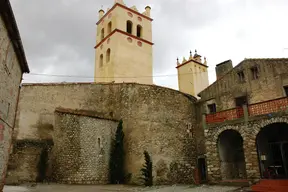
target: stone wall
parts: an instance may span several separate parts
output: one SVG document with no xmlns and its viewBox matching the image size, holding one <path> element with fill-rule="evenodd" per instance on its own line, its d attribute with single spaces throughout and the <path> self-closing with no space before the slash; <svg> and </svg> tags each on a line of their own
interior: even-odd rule
<svg viewBox="0 0 288 192">
<path fill-rule="evenodd" d="M 139 184 L 140 170 L 144 162 L 144 150 L 148 151 L 152 157 L 154 165 L 154 178 L 156 183 L 193 183 L 192 173 L 196 165 L 197 151 L 195 133 L 196 128 L 195 107 L 195 98 L 171 89 L 151 85 L 129 84 L 95 84 L 91 83 L 83 84 L 72 83 L 70 84 L 33 84 L 23 85 L 20 96 L 19 107 L 15 132 L 15 139 L 52 139 L 54 124 L 54 112 L 56 107 L 93 111 L 94 115 L 110 119 L 123 119 L 123 128 L 125 135 L 125 139 L 124 143 L 126 151 L 126 168 L 127 172 L 132 174 L 130 183 L 134 183 Z"/>
<path fill-rule="evenodd" d="M 53 156 L 52 165 L 53 169 L 52 173 L 53 180 L 63 183 L 94 184 L 107 184 L 109 177 L 109 160 L 111 145 L 111 139 L 114 138 L 116 129 L 118 125 L 117 121 L 102 119 L 91 117 L 70 114 L 57 110 L 56 112 L 54 133 L 53 140 L 55 141 L 53 149 Z"/>
<path fill-rule="evenodd" d="M 0 190 L 3 184 L 2 181 L 6 173 L 6 169 L 8 161 L 10 144 L 11 144 L 12 133 L 14 125 L 19 90 L 19 86 L 21 81 L 22 75 L 22 71 L 14 50 L 13 45 L 9 37 L 6 27 L 2 18 L 2 12 L 0 15 L 0 78 L 0 138 L 0 171 L 1 177 Z"/>
<path fill-rule="evenodd" d="M 275 123 L 279 123 L 283 122 L 288 124 L 288 116 L 279 115 L 281 116 L 268 117 L 268 116 L 255 119 L 248 122 L 247 124 L 243 122 L 232 124 L 220 125 L 211 127 L 207 127 L 205 130 L 207 163 L 208 173 L 209 180 L 213 182 L 221 180 L 226 179 L 227 175 L 223 175 L 223 171 L 221 165 L 220 159 L 217 142 L 220 134 L 226 130 L 235 130 L 240 134 L 243 139 L 243 146 L 245 158 L 245 165 L 240 165 L 241 168 L 245 167 L 246 173 L 241 173 L 248 179 L 256 179 L 260 178 L 259 164 L 257 151 L 256 140 L 257 135 L 263 127 Z"/>
<path fill-rule="evenodd" d="M 51 149 L 54 143 L 50 140 L 18 140 L 14 143 L 13 152 L 9 158 L 8 171 L 6 177 L 6 184 L 18 184 L 28 182 L 34 182 L 38 179 L 39 175 L 39 166 L 41 153 L 47 145 L 49 149 L 50 147 L 49 153 L 51 157 Z"/>
<path fill-rule="evenodd" d="M 246 59 L 236 66 L 222 78 L 212 84 L 206 89 L 200 93 L 201 97 L 200 105 L 202 106 L 201 111 L 198 112 L 206 113 L 208 112 L 207 105 L 214 103 L 216 104 L 217 111 L 221 111 L 237 107 L 235 106 L 235 98 L 245 96 L 247 96 L 248 104 L 251 104 L 274 99 L 279 98 L 286 96 L 283 86 L 288 86 L 288 59 Z M 250 69 L 257 66 L 259 77 L 258 79 L 253 79 L 253 75 Z M 240 81 L 238 73 L 242 71 L 244 75 L 244 81 Z"/>
</svg>

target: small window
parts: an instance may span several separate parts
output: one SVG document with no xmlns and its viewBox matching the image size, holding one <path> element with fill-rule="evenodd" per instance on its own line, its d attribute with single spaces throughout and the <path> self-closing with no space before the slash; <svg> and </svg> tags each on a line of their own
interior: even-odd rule
<svg viewBox="0 0 288 192">
<path fill-rule="evenodd" d="M 284 86 L 284 90 L 287 97 L 288 97 L 288 86 Z"/>
<path fill-rule="evenodd" d="M 106 53 L 106 63 L 110 62 L 110 60 L 111 50 L 109 48 Z"/>
<path fill-rule="evenodd" d="M 212 104 L 207 105 L 210 115 L 212 113 L 216 113 L 216 104 L 214 103 Z"/>
<path fill-rule="evenodd" d="M 127 21 L 127 31 L 126 32 L 130 34 L 132 34 L 132 30 L 133 24 L 131 21 Z"/>
<path fill-rule="evenodd" d="M 98 138 L 98 146 L 100 149 L 101 145 L 101 140 L 102 139 Z"/>
<path fill-rule="evenodd" d="M 142 26 L 138 25 L 137 26 L 137 37 L 142 38 Z"/>
<path fill-rule="evenodd" d="M 109 35 L 112 31 L 112 22 L 109 22 L 108 26 L 108 30 L 107 32 Z"/>
<path fill-rule="evenodd" d="M 104 27 L 101 31 L 101 40 L 105 39 L 104 38 Z"/>
<path fill-rule="evenodd" d="M 100 57 L 100 67 L 103 67 L 103 54 L 101 54 Z"/>
<path fill-rule="evenodd" d="M 235 98 L 235 103 L 236 107 L 242 107 L 243 105 L 247 105 L 248 104 L 247 99 L 247 97 L 245 96 L 241 96 L 243 97 L 239 97 Z"/>
<path fill-rule="evenodd" d="M 243 71 L 241 71 L 237 73 L 239 81 L 241 82 L 245 82 L 245 76 Z"/>
<path fill-rule="evenodd" d="M 249 70 L 251 70 L 252 78 L 254 80 L 259 78 L 259 74 L 258 67 L 253 67 Z"/>
</svg>

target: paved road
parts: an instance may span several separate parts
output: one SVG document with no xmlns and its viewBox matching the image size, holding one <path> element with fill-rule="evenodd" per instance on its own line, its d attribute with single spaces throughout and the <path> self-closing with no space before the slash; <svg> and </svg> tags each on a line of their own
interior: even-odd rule
<svg viewBox="0 0 288 192">
<path fill-rule="evenodd" d="M 65 185 L 56 185 L 52 184 L 54 185 L 38 185 L 33 187 L 17 186 L 19 187 L 13 186 L 5 186 L 4 188 L 4 192 L 52 192 L 50 191 L 57 192 L 82 192 L 80 191 L 87 192 L 138 192 L 179 192 L 230 192 L 235 190 L 236 188 L 232 187 L 212 186 L 202 186 L 198 187 L 184 186 L 177 186 L 146 188 L 137 187 L 121 186 L 95 186 Z"/>
</svg>

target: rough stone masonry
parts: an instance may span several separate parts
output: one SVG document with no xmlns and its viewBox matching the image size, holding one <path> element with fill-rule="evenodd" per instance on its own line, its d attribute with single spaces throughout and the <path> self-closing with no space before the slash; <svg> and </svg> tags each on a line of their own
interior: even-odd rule
<svg viewBox="0 0 288 192">
<path fill-rule="evenodd" d="M 83 130 L 87 129 L 92 130 L 94 123 L 99 124 L 98 120 L 86 120 L 87 127 L 80 124 L 77 117 L 63 115 L 63 121 L 55 117 L 55 109 L 59 107 L 79 111 L 90 111 L 92 115 L 106 119 L 118 120 L 123 119 L 123 128 L 125 135 L 124 145 L 126 152 L 126 168 L 127 174 L 131 174 L 130 184 L 140 184 L 140 170 L 144 162 L 143 151 L 147 150 L 152 157 L 154 165 L 154 179 L 156 184 L 175 183 L 193 183 L 193 172 L 196 166 L 197 152 L 195 135 L 196 129 L 195 103 L 196 98 L 171 89 L 150 85 L 143 85 L 131 83 L 118 84 L 70 83 L 64 84 L 27 84 L 22 86 L 14 138 L 18 142 L 25 140 L 38 141 L 53 140 L 57 152 L 55 164 L 64 164 L 57 157 L 68 155 L 72 146 L 67 143 L 61 143 L 60 138 L 64 139 L 69 137 L 58 135 L 73 132 L 76 143 L 82 143 L 75 146 L 73 154 L 80 154 L 81 158 L 71 156 L 66 166 L 73 167 L 74 173 L 69 173 L 71 180 L 57 178 L 68 183 L 80 183 L 72 180 L 78 178 L 76 170 L 84 170 L 82 157 L 92 153 L 94 147 L 96 156 L 98 149 L 96 135 L 101 136 L 100 129 L 91 134 L 91 143 L 87 142 L 88 136 Z M 17 183 L 36 180 L 37 171 L 35 167 L 38 163 L 40 154 L 29 154 L 21 154 L 7 174 L 7 180 L 13 180 Z M 99 173 L 93 173 L 94 181 L 87 182 L 107 183 L 105 178 L 99 178 Z M 109 142 L 104 142 L 103 146 L 104 152 L 108 154 Z M 70 117 L 72 122 L 77 122 L 77 126 L 63 123 Z M 103 134 L 107 141 L 113 136 L 104 131 Z M 110 130 L 111 126 L 105 122 L 102 130 Z M 93 157 L 86 160 L 94 163 L 101 160 Z M 100 170 L 106 169 L 106 158 Z M 83 178 L 90 174 L 84 171 Z M 64 131 L 59 132 L 61 126 Z M 100 127 L 95 125 L 95 130 Z M 31 161 L 31 155 L 35 161 Z M 63 145 L 62 149 L 58 145 Z M 12 155 L 17 155 L 16 151 Z"/>
<path fill-rule="evenodd" d="M 9 155 L 13 130 L 15 121 L 15 114 L 16 114 L 20 83 L 22 79 L 22 73 L 29 72 L 25 56 L 16 24 L 11 8 L 9 1 L 1 1 L 0 4 L 0 58 L 0 101 L 0 172 L 1 176 L 0 183 L 0 192 L 3 187 L 3 183 L 5 178 Z"/>
</svg>

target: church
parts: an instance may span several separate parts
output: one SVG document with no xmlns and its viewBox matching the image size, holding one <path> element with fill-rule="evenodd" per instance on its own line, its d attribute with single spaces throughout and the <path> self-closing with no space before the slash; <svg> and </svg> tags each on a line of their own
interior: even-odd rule
<svg viewBox="0 0 288 192">
<path fill-rule="evenodd" d="M 151 7 L 147 6 L 144 12 L 140 12 L 135 6 L 129 7 L 121 0 L 116 0 L 110 9 L 99 11 L 99 17 L 95 49 L 95 82 L 85 83 L 44 83 L 22 84 L 13 136 L 13 149 L 10 156 L 6 181 L 12 183 L 36 182 L 48 178 L 57 183 L 78 184 L 107 184 L 111 141 L 114 137 L 118 122 L 123 119 L 125 157 L 125 170 L 129 176 L 127 184 L 139 184 L 140 170 L 144 162 L 143 151 L 148 151 L 152 157 L 154 184 L 188 184 L 206 182 L 216 182 L 236 180 L 248 181 L 267 177 L 267 169 L 277 166 L 277 174 L 272 177 L 279 179 L 288 178 L 288 109 L 288 58 L 256 58 L 246 59 L 234 67 L 230 59 L 216 65 L 217 80 L 209 86 L 207 60 L 196 52 L 180 62 L 178 58 L 175 66 L 178 73 L 179 91 L 159 86 L 153 84 L 153 48 Z M 44 172 L 38 168 L 42 161 L 49 162 Z"/>
</svg>

